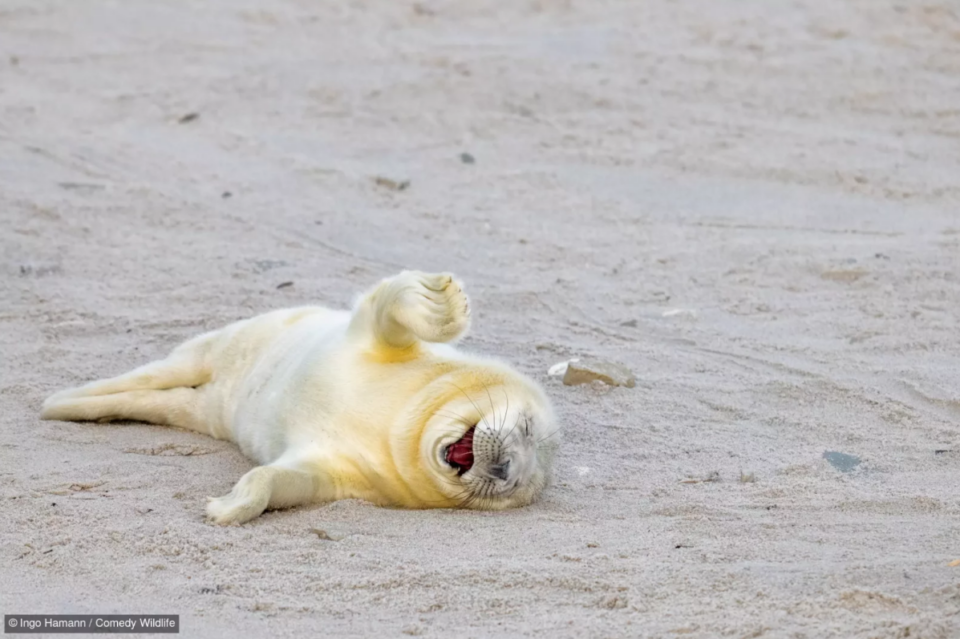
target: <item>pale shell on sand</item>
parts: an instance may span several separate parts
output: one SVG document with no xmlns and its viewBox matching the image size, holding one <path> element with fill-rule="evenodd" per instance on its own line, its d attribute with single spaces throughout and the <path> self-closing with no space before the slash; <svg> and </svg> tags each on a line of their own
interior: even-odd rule
<svg viewBox="0 0 960 639">
<path fill-rule="evenodd" d="M 574 385 L 585 384 L 597 381 L 613 386 L 622 386 L 630 388 L 635 387 L 635 375 L 625 366 L 615 362 L 590 358 L 576 358 L 556 364 L 548 370 L 548 375 L 555 376 L 563 375 L 563 385 Z"/>
</svg>

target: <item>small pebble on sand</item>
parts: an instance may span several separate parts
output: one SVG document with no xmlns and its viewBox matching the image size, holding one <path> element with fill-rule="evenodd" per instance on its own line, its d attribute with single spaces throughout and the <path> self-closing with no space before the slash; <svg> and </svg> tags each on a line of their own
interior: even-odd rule
<svg viewBox="0 0 960 639">
<path fill-rule="evenodd" d="M 675 308 L 667 310 L 662 313 L 662 317 L 667 318 L 672 318 L 695 319 L 699 316 L 696 310 L 692 309 Z"/>
<path fill-rule="evenodd" d="M 377 175 L 374 179 L 375 184 L 382 187 L 396 191 L 403 191 L 410 187 L 410 180 L 399 180 Z"/>
<path fill-rule="evenodd" d="M 341 533 L 334 531 L 329 531 L 317 528 L 311 528 L 310 532 L 314 533 L 320 540 L 335 541 L 340 541 L 349 535 L 347 534 Z"/>
</svg>

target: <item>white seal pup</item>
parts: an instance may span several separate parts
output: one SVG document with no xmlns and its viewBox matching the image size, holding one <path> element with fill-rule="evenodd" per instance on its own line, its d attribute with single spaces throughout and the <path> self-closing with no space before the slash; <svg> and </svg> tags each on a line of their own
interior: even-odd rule
<svg viewBox="0 0 960 639">
<path fill-rule="evenodd" d="M 244 523 L 268 510 L 355 497 L 390 507 L 504 509 L 531 504 L 547 485 L 560 431 L 543 391 L 531 380 L 499 362 L 466 354 L 446 344 L 466 334 L 470 319 L 469 303 L 460 283 L 450 275 L 406 271 L 384 281 L 360 298 L 351 313 L 310 306 L 274 311 L 199 336 L 177 347 L 169 356 L 122 375 L 54 394 L 43 403 L 43 420 L 136 420 L 179 427 L 235 442 L 246 456 L 261 464 L 244 475 L 228 495 L 208 501 L 207 516 L 218 524 Z"/>
</svg>

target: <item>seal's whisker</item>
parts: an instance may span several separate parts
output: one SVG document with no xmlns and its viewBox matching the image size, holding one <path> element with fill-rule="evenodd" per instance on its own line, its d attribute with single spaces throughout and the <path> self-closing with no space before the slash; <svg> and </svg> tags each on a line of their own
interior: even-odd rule
<svg viewBox="0 0 960 639">
<path fill-rule="evenodd" d="M 477 497 L 471 493 L 463 497 L 463 499 L 458 502 L 458 506 L 462 508 L 469 508 L 470 506 Z"/>
<path fill-rule="evenodd" d="M 435 414 L 453 419 L 465 425 L 472 426 L 469 420 L 458 414 L 451 411 L 442 409 L 435 411 Z"/>
<path fill-rule="evenodd" d="M 497 416 L 495 407 L 492 401 L 492 397 L 490 393 L 489 388 L 485 382 L 481 382 L 488 397 L 488 400 L 490 404 L 491 413 L 493 414 L 494 428 L 495 433 L 498 429 L 497 422 Z"/>
<path fill-rule="evenodd" d="M 538 439 L 536 443 L 539 444 L 559 434 L 560 430 L 559 428 L 556 428 L 548 434 Z"/>
<path fill-rule="evenodd" d="M 501 431 L 506 422 L 507 418 L 509 414 L 509 394 L 507 393 L 505 388 L 501 386 L 501 390 L 503 391 L 505 397 L 506 403 L 503 418 L 503 423 L 501 426 Z"/>
<path fill-rule="evenodd" d="M 501 438 L 501 443 L 504 444 L 506 443 L 506 439 L 510 437 L 518 425 L 520 420 L 520 416 L 518 416 L 516 421 L 508 433 Z"/>
<path fill-rule="evenodd" d="M 484 417 L 483 411 L 481 411 L 479 407 L 474 401 L 462 388 L 455 384 L 450 383 L 455 387 L 467 398 L 477 411 L 477 412 L 480 417 L 481 422 L 489 428 L 489 425 Z"/>
</svg>

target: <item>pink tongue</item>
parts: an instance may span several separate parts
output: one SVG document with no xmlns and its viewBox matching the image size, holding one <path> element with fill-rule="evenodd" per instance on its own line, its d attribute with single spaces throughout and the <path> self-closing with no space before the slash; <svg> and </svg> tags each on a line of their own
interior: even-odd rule
<svg viewBox="0 0 960 639">
<path fill-rule="evenodd" d="M 471 468 L 474 460 L 472 447 L 475 428 L 471 428 L 460 440 L 448 447 L 446 455 L 447 462 L 459 466 L 464 473 Z"/>
</svg>

